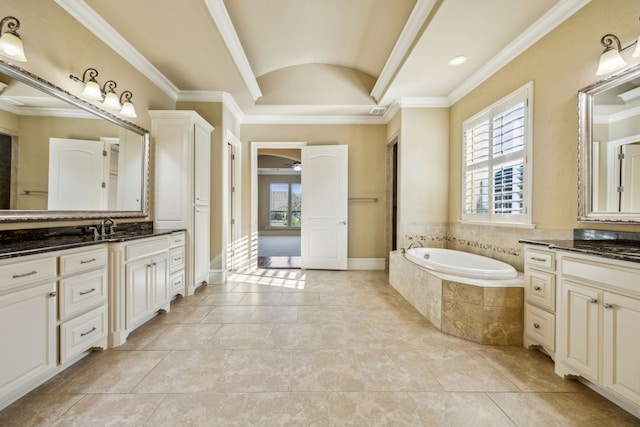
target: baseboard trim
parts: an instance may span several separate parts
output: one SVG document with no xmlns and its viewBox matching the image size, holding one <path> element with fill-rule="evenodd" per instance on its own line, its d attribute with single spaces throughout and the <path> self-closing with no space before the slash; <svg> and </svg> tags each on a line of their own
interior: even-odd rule
<svg viewBox="0 0 640 427">
<path fill-rule="evenodd" d="M 217 285 L 224 284 L 226 281 L 226 272 L 222 270 L 218 269 L 216 270 L 210 270 L 209 273 L 209 284 L 213 284 Z"/>
<path fill-rule="evenodd" d="M 385 270 L 385 258 L 348 258 L 348 270 Z"/>
</svg>

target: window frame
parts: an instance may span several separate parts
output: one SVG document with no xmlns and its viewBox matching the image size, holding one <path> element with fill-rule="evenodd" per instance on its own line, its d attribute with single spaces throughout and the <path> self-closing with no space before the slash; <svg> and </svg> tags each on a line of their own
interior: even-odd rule
<svg viewBox="0 0 640 427">
<path fill-rule="evenodd" d="M 463 121 L 462 126 L 461 149 L 461 218 L 463 223 L 499 225 L 517 227 L 535 227 L 532 223 L 532 169 L 533 123 L 533 81 L 528 83 Z M 475 165 L 467 166 L 466 136 L 468 130 L 486 121 L 489 125 L 488 159 L 485 163 L 488 171 L 489 191 L 488 195 L 489 205 L 489 213 L 466 212 L 467 173 L 476 170 L 481 170 Z M 525 212 L 517 214 L 503 214 L 491 212 L 492 199 L 494 195 L 495 177 L 491 173 L 492 168 L 498 165 L 503 165 L 523 158 L 523 192 L 522 201 Z M 494 142 L 492 133 L 491 124 L 495 117 L 523 101 L 525 105 L 523 117 L 525 123 L 523 148 L 513 153 L 494 158 L 493 153 Z"/>
<path fill-rule="evenodd" d="M 301 183 L 289 182 L 271 182 L 269 185 L 269 200 L 268 223 L 269 228 L 276 229 L 301 229 L 300 225 L 293 225 L 293 213 L 298 211 L 294 211 L 292 202 L 293 192 L 293 186 L 296 185 L 300 186 L 300 194 L 301 192 Z M 273 193 L 272 187 L 278 185 L 287 187 L 287 211 L 279 210 L 273 210 Z M 275 212 L 285 212 L 286 216 L 286 225 L 274 225 L 271 223 L 272 213 Z"/>
</svg>

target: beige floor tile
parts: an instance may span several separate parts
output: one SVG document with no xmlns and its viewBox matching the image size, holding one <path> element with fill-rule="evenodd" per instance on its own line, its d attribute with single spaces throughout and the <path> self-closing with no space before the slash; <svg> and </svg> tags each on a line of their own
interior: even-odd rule
<svg viewBox="0 0 640 427">
<path fill-rule="evenodd" d="M 300 306 L 298 309 L 298 322 L 303 323 L 345 323 L 345 313 L 349 310 L 343 307 L 325 306 Z"/>
<path fill-rule="evenodd" d="M 222 392 L 264 392 L 289 391 L 292 358 L 290 350 L 233 350 L 222 369 L 218 370 L 219 376 L 217 383 L 218 390 Z"/>
<path fill-rule="evenodd" d="M 430 350 L 422 353 L 427 365 L 445 391 L 487 392 L 492 391 L 518 391 L 517 387 L 512 383 L 499 371 L 486 362 L 477 352 L 471 351 L 443 350 Z"/>
<path fill-rule="evenodd" d="M 238 305 L 245 295 L 244 293 L 223 293 L 219 292 L 217 293 L 211 293 L 202 299 L 202 304 L 217 306 Z"/>
<path fill-rule="evenodd" d="M 364 373 L 360 370 L 356 359 L 352 351 L 338 350 L 321 350 L 317 351 L 307 350 L 299 350 L 290 352 L 292 358 L 291 365 L 291 391 L 365 391 L 367 387 L 367 381 Z"/>
<path fill-rule="evenodd" d="M 151 370 L 132 392 L 136 393 L 191 393 L 214 392 L 218 391 L 219 372 L 230 355 L 230 351 L 206 349 L 197 351 L 173 351 L 168 353 L 166 357 Z"/>
<path fill-rule="evenodd" d="M 156 321 L 157 323 L 166 324 L 193 323 L 201 323 L 202 321 L 213 308 L 213 307 L 194 305 L 173 305 L 170 312 L 159 315 Z"/>
<path fill-rule="evenodd" d="M 588 407 L 583 407 L 564 393 L 489 393 L 489 397 L 503 410 L 508 417 L 521 427 L 555 426 L 559 427 L 564 426 L 578 427 L 591 426 L 612 426 L 616 424 L 609 424 Z"/>
<path fill-rule="evenodd" d="M 162 351 L 107 351 L 99 360 L 87 366 L 59 387 L 55 389 L 55 393 L 130 393 L 140 381 L 168 354 Z"/>
<path fill-rule="evenodd" d="M 7 427 L 22 427 L 49 426 L 80 400 L 85 396 L 82 394 L 69 394 L 61 393 L 53 394 L 31 393 L 0 412 L 0 426 Z"/>
<path fill-rule="evenodd" d="M 142 350 L 161 335 L 169 328 L 169 324 L 156 321 L 152 321 L 142 327 L 135 330 L 127 337 L 127 341 L 121 345 L 111 349 L 115 351 L 121 351 Z"/>
<path fill-rule="evenodd" d="M 580 392 L 585 390 L 584 386 L 576 380 L 564 379 L 555 374 L 553 361 L 547 356 L 538 351 L 530 350 L 520 347 L 488 347 L 477 352 L 491 365 L 502 373 L 521 390 L 527 392 L 545 392 Z"/>
<path fill-rule="evenodd" d="M 244 294 L 242 299 L 238 303 L 239 305 L 262 306 L 266 305 L 275 306 L 280 305 L 282 297 L 282 292 L 267 292 L 263 293 L 259 292 L 251 292 Z"/>
<path fill-rule="evenodd" d="M 243 415 L 247 425 L 256 426 L 329 426 L 329 407 L 328 398 L 325 393 L 312 392 L 308 393 L 294 393 L 251 393 L 247 399 L 247 408 Z"/>
<path fill-rule="evenodd" d="M 408 393 L 417 408 L 417 413 L 425 426 L 434 427 L 449 427 L 453 426 L 460 427 L 468 426 L 479 427 L 506 427 L 515 425 L 489 397 L 484 393 L 431 392 L 412 392 Z"/>
<path fill-rule="evenodd" d="M 391 426 L 395 427 L 406 426 L 423 426 L 413 402 L 405 393 L 389 392 L 367 392 L 365 393 L 329 393 L 329 402 L 330 419 L 331 425 L 350 426 Z"/>
<path fill-rule="evenodd" d="M 237 426 L 245 427 L 249 425 L 245 416 L 248 399 L 252 396 L 248 394 L 225 394 L 200 393 L 196 394 L 181 394 L 167 395 L 160 406 L 147 422 L 147 426 L 162 427 L 191 426 L 197 427 L 202 426 Z"/>
<path fill-rule="evenodd" d="M 55 422 L 52 426 L 76 426 L 80 427 L 89 426 L 137 426 L 144 425 L 161 403 L 164 397 L 163 395 L 106 394 L 87 395 Z"/>
<path fill-rule="evenodd" d="M 271 336 L 271 331 L 274 324 L 223 324 L 220 328 L 209 344 L 210 348 L 235 349 L 261 349 L 274 347 L 273 340 Z"/>
<path fill-rule="evenodd" d="M 172 324 L 160 335 L 146 346 L 144 350 L 197 350 L 206 347 L 221 326 L 218 324 Z"/>
<path fill-rule="evenodd" d="M 254 306 L 217 306 L 205 316 L 202 323 L 217 323 L 221 324 L 228 323 L 248 323 L 256 307 Z"/>
<path fill-rule="evenodd" d="M 420 351 L 412 350 L 353 350 L 358 364 L 358 369 L 364 376 L 367 391 L 441 391 L 442 387 L 428 368 Z"/>
<path fill-rule="evenodd" d="M 294 306 L 257 306 L 253 312 L 249 320 L 249 323 L 284 323 L 282 322 L 292 323 L 297 321 L 297 315 L 298 307 Z"/>
<path fill-rule="evenodd" d="M 283 349 L 320 349 L 324 347 L 324 343 L 321 326 L 317 324 L 304 324 L 300 323 L 294 324 L 284 324 L 274 324 L 271 333 L 271 337 L 275 347 Z"/>
</svg>

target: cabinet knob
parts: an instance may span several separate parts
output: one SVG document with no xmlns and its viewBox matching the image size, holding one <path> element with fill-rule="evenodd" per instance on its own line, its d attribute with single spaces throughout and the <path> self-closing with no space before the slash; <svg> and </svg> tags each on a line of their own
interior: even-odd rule
<svg viewBox="0 0 640 427">
<path fill-rule="evenodd" d="M 534 290 L 536 291 L 540 291 L 541 289 L 541 287 L 539 286 L 534 286 Z"/>
<path fill-rule="evenodd" d="M 603 306 L 605 309 L 612 309 L 613 307 L 613 305 L 609 303 L 604 303 Z"/>
<path fill-rule="evenodd" d="M 534 323 L 533 325 L 535 329 L 540 329 L 540 325 L 538 323 Z"/>
<path fill-rule="evenodd" d="M 55 291 L 52 292 L 51 291 L 49 295 L 52 297 L 55 297 L 57 294 L 57 292 Z"/>
<path fill-rule="evenodd" d="M 598 300 L 594 298 L 590 298 L 588 301 L 589 303 L 594 304 L 598 303 Z"/>
</svg>

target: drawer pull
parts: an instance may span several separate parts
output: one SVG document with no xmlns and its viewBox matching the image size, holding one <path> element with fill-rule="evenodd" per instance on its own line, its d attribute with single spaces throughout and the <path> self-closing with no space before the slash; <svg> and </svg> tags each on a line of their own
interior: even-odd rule
<svg viewBox="0 0 640 427">
<path fill-rule="evenodd" d="M 534 261 L 544 262 L 548 261 L 546 259 L 538 257 L 531 257 L 530 259 Z"/>
<path fill-rule="evenodd" d="M 97 259 L 95 258 L 90 258 L 92 259 L 85 260 L 81 260 L 80 263 L 81 264 L 86 264 L 97 261 Z"/>
<path fill-rule="evenodd" d="M 540 325 L 538 323 L 534 323 L 533 325 L 535 329 L 540 329 Z"/>
<path fill-rule="evenodd" d="M 21 278 L 37 274 L 37 271 L 35 270 L 32 271 L 27 273 L 19 274 L 13 274 L 12 278 L 14 279 Z"/>
<path fill-rule="evenodd" d="M 175 262 L 180 262 L 182 261 L 182 257 L 177 257 L 175 258 L 174 259 Z"/>
<path fill-rule="evenodd" d="M 90 290 L 78 293 L 80 294 L 78 295 L 85 295 L 93 292 L 96 291 L 96 288 L 91 288 Z"/>
<path fill-rule="evenodd" d="M 594 304 L 598 303 L 598 300 L 594 298 L 590 298 L 588 301 L 589 303 Z"/>
<path fill-rule="evenodd" d="M 613 307 L 613 305 L 609 303 L 604 303 L 603 306 L 605 309 L 612 309 Z"/>
<path fill-rule="evenodd" d="M 52 297 L 55 297 L 57 294 L 57 292 L 53 291 L 52 293 L 51 291 L 49 295 Z"/>
<path fill-rule="evenodd" d="M 540 291 L 542 288 L 539 286 L 534 286 L 534 290 L 536 291 Z"/>
<path fill-rule="evenodd" d="M 81 333 L 80 336 L 83 337 L 92 333 L 98 329 L 95 327 L 92 328 L 92 329 L 86 332 Z"/>
<path fill-rule="evenodd" d="M 174 283 L 176 284 L 173 286 L 177 286 L 182 285 L 182 281 L 181 280 Z"/>
</svg>

